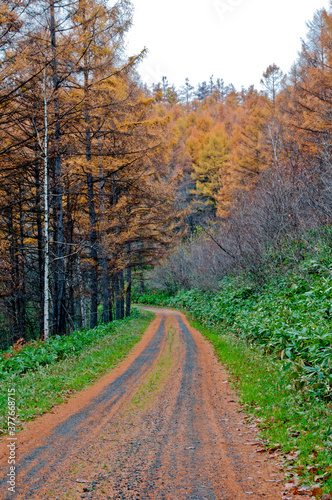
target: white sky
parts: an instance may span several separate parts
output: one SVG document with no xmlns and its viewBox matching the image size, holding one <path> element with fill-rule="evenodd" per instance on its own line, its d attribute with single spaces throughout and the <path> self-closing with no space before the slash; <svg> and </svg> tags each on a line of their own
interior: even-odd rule
<svg viewBox="0 0 332 500">
<path fill-rule="evenodd" d="M 216 78 L 223 78 L 226 84 L 233 83 L 237 89 L 254 84 L 256 88 L 260 88 L 259 81 L 268 65 L 275 63 L 286 73 L 296 58 L 307 30 L 305 22 L 311 20 L 316 10 L 329 5 L 329 0 L 132 0 L 134 7 L 134 24 L 127 36 L 127 55 L 133 55 L 145 47 L 150 51 L 138 69 L 143 81 L 150 85 L 161 80 L 162 76 L 167 76 L 169 83 L 182 86 L 187 76 L 193 85 L 206 80 L 212 75 Z"/>
</svg>

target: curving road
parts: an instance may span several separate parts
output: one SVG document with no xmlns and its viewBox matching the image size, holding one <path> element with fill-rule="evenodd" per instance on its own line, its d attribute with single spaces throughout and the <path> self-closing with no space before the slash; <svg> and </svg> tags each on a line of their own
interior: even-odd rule
<svg viewBox="0 0 332 500">
<path fill-rule="evenodd" d="M 130 356 L 117 368 L 94 385 L 57 408 L 56 412 L 48 414 L 29 424 L 17 437 L 17 490 L 14 494 L 7 491 L 6 480 L 8 450 L 6 439 L 0 442 L 0 462 L 1 468 L 0 499 L 105 499 L 226 500 L 260 499 L 275 500 L 283 498 L 282 477 L 272 460 L 259 449 L 254 427 L 249 425 L 227 382 L 227 375 L 217 361 L 209 344 L 199 333 L 190 327 L 184 315 L 173 311 L 156 308 L 145 308 L 156 312 L 156 318 Z"/>
</svg>

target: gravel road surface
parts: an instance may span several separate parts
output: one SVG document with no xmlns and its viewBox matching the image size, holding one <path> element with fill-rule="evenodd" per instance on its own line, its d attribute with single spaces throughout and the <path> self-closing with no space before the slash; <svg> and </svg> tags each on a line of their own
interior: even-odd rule
<svg viewBox="0 0 332 500">
<path fill-rule="evenodd" d="M 227 374 L 218 362 L 209 343 L 196 331 L 190 327 L 184 315 L 177 312 L 158 308 L 146 308 L 155 312 L 156 317 L 141 340 L 125 361 L 110 373 L 51 412 L 28 424 L 17 436 L 16 447 L 17 458 L 16 493 L 7 490 L 8 450 L 6 438 L 0 441 L 0 464 L 1 468 L 0 499 L 63 499 L 190 500 L 233 500 L 258 499 L 275 500 L 283 498 L 283 476 L 268 453 L 261 450 L 255 427 L 245 415 L 227 381 Z"/>
</svg>

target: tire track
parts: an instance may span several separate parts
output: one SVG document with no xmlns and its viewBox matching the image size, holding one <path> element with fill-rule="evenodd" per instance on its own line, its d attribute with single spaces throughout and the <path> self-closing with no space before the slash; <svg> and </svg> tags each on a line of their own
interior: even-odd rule
<svg viewBox="0 0 332 500">
<path fill-rule="evenodd" d="M 199 333 L 192 329 L 183 315 L 174 311 L 148 308 L 157 313 L 158 319 L 151 330 L 149 340 L 139 353 L 130 355 L 126 362 L 126 368 L 115 375 L 110 383 L 105 384 L 76 411 L 72 412 L 49 432 L 45 431 L 45 439 L 34 447 L 30 444 L 28 450 L 23 443 L 19 452 L 18 489 L 15 500 L 32 498 L 61 500 L 86 498 L 92 500 L 243 500 L 247 498 L 273 500 L 282 499 L 281 488 L 276 479 L 274 463 L 264 454 L 256 455 L 246 441 L 255 439 L 255 433 L 245 426 L 243 417 L 226 382 L 227 376 L 217 361 L 210 346 Z M 1 496 L 5 490 L 4 479 L 0 484 L 0 498 L 13 499 L 12 495 Z M 240 435 L 239 428 L 246 429 Z M 75 404 L 73 399 L 67 406 Z"/>
</svg>

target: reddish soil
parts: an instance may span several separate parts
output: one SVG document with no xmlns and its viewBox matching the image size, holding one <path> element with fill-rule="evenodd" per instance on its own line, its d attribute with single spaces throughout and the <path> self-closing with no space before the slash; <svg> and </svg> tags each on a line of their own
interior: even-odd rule
<svg viewBox="0 0 332 500">
<path fill-rule="evenodd" d="M 6 478 L 0 481 L 0 499 L 85 499 L 243 500 L 248 498 L 270 500 L 296 498 L 283 493 L 283 476 L 270 454 L 261 450 L 255 427 L 245 415 L 227 381 L 227 375 L 218 362 L 209 343 L 196 331 L 190 327 L 184 315 L 168 310 L 149 308 L 158 314 L 140 342 L 124 362 L 100 381 L 47 414 L 28 424 L 17 436 L 16 446 L 17 460 L 16 493 L 7 491 Z M 0 441 L 0 463 L 3 479 L 8 471 L 8 439 Z"/>
</svg>

